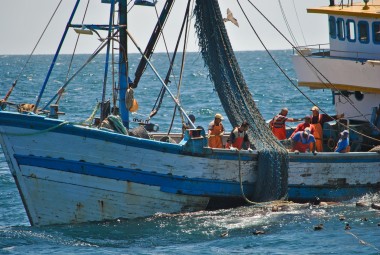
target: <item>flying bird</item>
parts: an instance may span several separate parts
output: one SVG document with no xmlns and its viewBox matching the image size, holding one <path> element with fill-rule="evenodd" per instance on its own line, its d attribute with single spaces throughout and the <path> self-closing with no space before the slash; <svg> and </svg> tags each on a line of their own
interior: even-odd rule
<svg viewBox="0 0 380 255">
<path fill-rule="evenodd" d="M 227 12 L 227 18 L 224 18 L 223 21 L 225 22 L 230 21 L 238 27 L 239 27 L 239 25 L 237 19 L 234 18 L 232 13 L 228 7 Z"/>
</svg>

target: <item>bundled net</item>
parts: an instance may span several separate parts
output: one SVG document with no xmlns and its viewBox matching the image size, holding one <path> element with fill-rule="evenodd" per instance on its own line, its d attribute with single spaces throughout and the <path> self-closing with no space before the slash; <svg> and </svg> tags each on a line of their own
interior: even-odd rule
<svg viewBox="0 0 380 255">
<path fill-rule="evenodd" d="M 196 5 L 194 12 L 196 18 L 196 22 L 195 26 L 198 36 L 201 53 L 206 65 L 209 69 L 210 77 L 213 82 L 224 109 L 233 127 L 240 125 L 245 120 L 250 124 L 250 128 L 248 132 L 249 138 L 254 147 L 258 150 L 258 178 L 252 196 L 255 201 L 267 201 L 280 199 L 286 196 L 287 192 L 288 168 L 289 163 L 287 151 L 278 141 L 274 136 L 257 108 L 242 74 L 231 46 L 217 0 L 196 0 Z"/>
</svg>

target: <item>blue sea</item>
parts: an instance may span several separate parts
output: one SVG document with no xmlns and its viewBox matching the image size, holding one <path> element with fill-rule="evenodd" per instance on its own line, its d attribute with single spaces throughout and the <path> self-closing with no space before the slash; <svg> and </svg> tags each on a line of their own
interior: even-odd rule
<svg viewBox="0 0 380 255">
<path fill-rule="evenodd" d="M 19 194 L 2 153 L 0 151 L 0 254 L 265 254 L 380 254 L 380 211 L 354 205 L 358 200 L 367 203 L 380 201 L 380 194 L 370 194 L 340 203 L 323 207 L 288 208 L 277 212 L 246 206 L 232 209 L 169 215 L 159 213 L 147 218 L 97 223 L 40 227 L 31 227 L 29 223 Z M 299 118 L 309 114 L 312 103 L 302 95 L 297 89 L 276 67 L 264 51 L 236 52 L 239 64 L 254 99 L 264 118 L 269 120 L 284 107 L 289 108 L 289 117 Z M 183 81 L 179 82 L 181 64 L 179 60 L 175 64 L 174 73 L 171 77 L 170 90 L 176 97 L 180 86 L 180 100 L 187 113 L 196 115 L 196 124 L 206 127 L 216 113 L 225 114 L 199 53 L 189 53 L 184 64 Z M 31 58 L 24 68 L 29 56 L 0 56 L 0 98 L 4 97 L 14 81 L 18 81 L 8 101 L 16 103 L 35 103 L 37 97 L 53 56 L 49 55 L 38 55 Z M 84 69 L 82 73 L 76 75 L 59 101 L 60 111 L 66 113 L 59 118 L 80 122 L 88 118 L 101 98 L 103 79 L 104 55 L 100 55 Z M 154 105 L 161 87 L 156 76 L 148 66 L 146 73 L 135 91 L 135 97 L 139 104 L 139 110 L 131 116 L 131 119 L 146 121 Z M 68 73 L 71 55 L 64 55 L 57 60 L 57 67 L 53 72 L 39 107 L 43 107 L 65 82 L 87 59 L 89 55 L 81 55 L 75 58 L 72 64 L 73 69 Z M 167 92 L 163 103 L 157 115 L 149 121 L 158 125 L 161 132 L 167 132 L 174 112 L 174 104 Z M 300 88 L 313 102 L 328 113 L 334 113 L 331 92 L 327 90 L 311 90 L 307 88 Z M 291 59 L 292 50 L 272 51 L 275 58 L 296 85 L 296 78 Z M 168 54 L 160 53 L 153 56 L 152 62 L 162 78 L 166 77 L 168 64 Z M 135 54 L 130 57 L 129 69 L 132 79 L 139 60 L 139 55 Z M 177 110 L 172 132 L 181 131 L 181 125 Z M 111 86 L 108 85 L 106 98 L 112 100 Z M 323 224 L 323 229 L 314 231 L 314 225 Z M 227 129 L 232 129 L 226 117 L 224 123 Z M 111 68 L 108 77 L 108 84 L 112 84 Z M 265 232 L 260 235 L 254 234 L 257 229 Z M 350 225 L 351 229 L 345 230 L 346 223 Z"/>
</svg>

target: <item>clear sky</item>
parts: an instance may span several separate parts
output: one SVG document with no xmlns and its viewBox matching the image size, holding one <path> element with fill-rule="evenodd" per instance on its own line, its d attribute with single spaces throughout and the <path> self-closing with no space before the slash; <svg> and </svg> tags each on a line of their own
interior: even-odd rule
<svg viewBox="0 0 380 255">
<path fill-rule="evenodd" d="M 29 54 L 33 49 L 60 0 L 1 0 L 0 15 L 0 55 L 17 54 Z M 329 0 L 280 0 L 287 20 L 295 37 L 300 45 L 305 45 L 304 37 L 307 44 L 328 43 L 327 24 L 327 16 L 323 14 L 307 14 L 306 8 L 311 7 L 325 6 L 329 4 Z M 222 12 L 225 17 L 227 8 L 231 10 L 239 23 L 238 28 L 229 21 L 226 25 L 234 50 L 263 50 L 245 18 L 236 0 L 219 0 Z M 55 51 L 75 2 L 74 0 L 63 0 L 43 39 L 36 50 L 37 54 L 53 54 Z M 150 7 L 134 6 L 129 13 L 128 22 L 129 29 L 143 50 L 157 20 L 155 8 Z M 252 7 L 247 0 L 240 0 L 241 5 L 269 49 L 291 49 L 290 45 L 276 34 Z M 175 6 L 171 13 L 172 15 L 164 31 L 164 35 L 170 51 L 173 51 L 187 1 L 183 0 L 176 0 Z M 251 0 L 287 37 L 291 38 L 279 5 L 279 0 Z M 108 23 L 109 4 L 101 4 L 101 0 L 90 0 L 87 16 L 84 23 L 97 24 L 104 24 Z M 83 37 L 78 46 L 77 52 L 84 53 L 92 53 L 99 43 L 95 35 Z M 67 42 L 61 51 L 64 53 L 71 53 L 76 40 L 76 32 L 70 31 Z M 198 51 L 197 43 L 194 39 L 195 33 L 192 25 L 188 47 L 188 51 Z M 82 23 L 83 15 L 87 1 L 84 0 L 78 10 L 75 23 Z M 165 0 L 158 0 L 157 9 L 160 13 Z M 156 51 L 165 51 L 164 43 L 159 43 Z M 137 52 L 136 48 L 130 47 L 133 52 Z M 298 14 L 300 24 L 297 19 Z"/>
</svg>

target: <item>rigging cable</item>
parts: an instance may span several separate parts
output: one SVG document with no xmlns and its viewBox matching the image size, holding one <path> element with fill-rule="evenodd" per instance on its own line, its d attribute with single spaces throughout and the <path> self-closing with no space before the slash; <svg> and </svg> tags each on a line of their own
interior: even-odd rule
<svg viewBox="0 0 380 255">
<path fill-rule="evenodd" d="M 77 37 L 73 52 L 71 56 L 70 62 L 66 76 L 65 81 L 67 81 L 69 76 L 70 72 L 74 57 L 76 51 L 80 36 L 79 32 L 77 35 Z M 84 14 L 82 21 L 82 26 L 84 23 L 84 22 L 87 12 L 90 0 L 88 0 L 87 3 Z M 59 95 L 55 103 L 56 104 L 58 104 L 64 92 L 65 91 L 60 89 L 59 91 Z"/>
<path fill-rule="evenodd" d="M 336 89 L 334 85 L 302 54 L 286 37 L 282 32 L 278 30 L 278 29 L 250 0 L 247 1 L 267 20 L 267 21 L 293 48 L 304 58 L 306 62 L 314 68 L 314 70 L 318 72 L 329 84 L 332 87 L 336 90 L 349 102 L 350 100 L 342 94 L 340 90 Z M 260 42 L 264 48 L 275 64 L 284 75 L 297 90 L 310 102 L 314 105 L 318 105 L 312 101 L 306 94 L 299 89 L 297 85 L 295 85 L 293 81 L 285 72 L 274 58 L 265 45 L 252 25 L 246 14 L 243 9 L 238 0 L 238 3 L 241 9 L 252 29 L 258 38 Z M 336 122 L 346 128 L 351 130 L 356 133 L 375 141 L 380 141 L 380 140 L 363 134 L 356 130 L 348 127 L 342 123 Z M 378 131 L 380 131 L 377 127 L 372 124 L 360 111 L 355 105 L 351 104 L 352 107 L 357 110 L 357 112 L 361 114 L 361 116 L 374 126 Z M 328 113 L 323 110 L 324 109 L 319 108 L 323 113 L 332 118 Z M 327 84 L 323 83 L 328 88 Z"/>
<path fill-rule="evenodd" d="M 308 45 L 307 44 L 304 34 L 299 18 L 296 6 L 294 0 L 292 0 L 293 5 L 296 16 L 300 30 L 304 41 L 304 45 Z"/>
<path fill-rule="evenodd" d="M 108 41 L 113 39 L 112 38 L 111 36 L 110 38 L 108 38 L 102 42 L 101 43 L 95 51 L 91 55 L 86 61 L 71 77 L 71 78 L 66 81 L 64 85 L 61 86 L 60 90 L 65 89 L 72 80 L 89 64 L 101 51 L 107 44 Z M 57 92 L 52 98 L 42 109 L 43 110 L 54 101 L 59 94 L 58 93 L 60 92 Z M 114 31 L 116 32 L 112 35 L 115 36 L 118 34 L 118 31 Z"/>
<path fill-rule="evenodd" d="M 187 17 L 187 13 L 189 13 L 191 0 L 188 0 L 188 2 L 184 17 L 178 37 L 175 48 L 173 54 L 172 60 L 171 61 L 170 66 L 165 79 L 165 83 L 166 85 L 169 81 L 171 70 L 172 69 L 174 65 L 174 61 L 178 50 L 179 45 L 186 22 Z M 166 90 L 165 86 L 162 86 L 161 91 L 160 91 L 155 103 L 150 114 L 150 118 L 151 118 L 156 115 L 161 106 Z M 176 78 L 174 74 L 173 72 L 174 79 L 175 78 Z"/>
<path fill-rule="evenodd" d="M 29 62 L 36 49 L 45 33 L 55 15 L 58 9 L 62 2 L 62 0 L 60 0 L 60 1 L 54 11 L 48 22 L 38 40 L 32 51 L 29 56 L 27 60 L 24 64 L 19 73 L 17 77 L 13 83 L 11 87 L 2 101 L 7 101 L 18 81 L 26 66 Z"/>
<path fill-rule="evenodd" d="M 281 0 L 278 0 L 278 1 L 282 15 L 284 20 L 289 33 L 292 38 L 295 45 L 299 46 L 299 45 L 292 31 L 285 14 L 283 7 L 281 3 Z"/>
<path fill-rule="evenodd" d="M 190 29 L 189 14 L 189 12 L 187 12 L 186 15 L 186 24 L 185 35 L 184 40 L 182 57 L 180 73 L 179 83 L 177 87 L 177 99 L 180 103 L 180 90 L 182 83 L 183 73 L 185 64 L 185 60 L 187 51 L 188 38 Z M 177 106 L 176 104 L 174 108 L 172 120 L 168 130 L 168 134 L 169 134 L 173 125 L 176 112 L 177 108 Z M 184 124 L 184 120 L 183 116 L 180 111 L 180 115 L 182 124 Z"/>
</svg>

